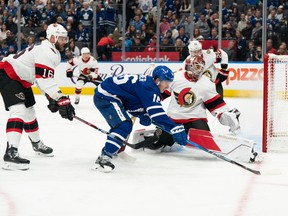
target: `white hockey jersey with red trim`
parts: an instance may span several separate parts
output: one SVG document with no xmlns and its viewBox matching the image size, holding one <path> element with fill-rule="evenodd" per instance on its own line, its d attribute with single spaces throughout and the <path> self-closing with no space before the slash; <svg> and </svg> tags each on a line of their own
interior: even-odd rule
<svg viewBox="0 0 288 216">
<path fill-rule="evenodd" d="M 79 68 L 79 70 L 82 74 L 87 75 L 91 72 L 99 73 L 98 72 L 98 63 L 96 59 L 92 56 L 86 61 L 83 60 L 81 56 L 77 57 L 75 57 L 68 61 L 68 63 L 72 66 L 77 65 Z"/>
<path fill-rule="evenodd" d="M 30 88 L 33 84 L 37 84 L 40 89 L 49 95 L 52 99 L 58 100 L 62 95 L 62 94 L 54 78 L 55 68 L 60 64 L 61 58 L 60 54 L 56 47 L 47 40 L 43 40 L 41 44 L 32 46 L 25 49 L 21 51 L 14 55 L 10 55 L 2 60 L 0 68 L 3 68 L 11 79 L 19 81 L 25 88 Z"/>
<path fill-rule="evenodd" d="M 204 75 L 196 82 L 191 81 L 187 75 L 186 76 L 185 70 L 180 70 L 175 73 L 174 81 L 170 85 L 169 89 L 171 96 L 171 100 L 169 105 L 167 111 L 168 116 L 173 119 L 177 123 L 185 123 L 196 119 L 203 118 L 207 118 L 206 109 L 208 109 L 212 114 L 217 112 L 221 112 L 229 108 L 221 97 L 216 91 L 215 85 L 208 77 Z"/>
<path fill-rule="evenodd" d="M 217 50 L 215 53 L 213 49 L 208 49 L 206 50 L 202 50 L 202 53 L 205 64 L 204 74 L 211 78 L 211 79 L 214 83 L 216 79 L 219 72 L 218 71 L 216 68 L 215 63 L 228 64 L 228 56 L 226 52 L 221 49 L 217 49 Z M 184 67 L 182 68 L 185 68 L 185 62 L 187 58 L 191 58 L 191 55 L 189 55 L 184 61 Z"/>
</svg>

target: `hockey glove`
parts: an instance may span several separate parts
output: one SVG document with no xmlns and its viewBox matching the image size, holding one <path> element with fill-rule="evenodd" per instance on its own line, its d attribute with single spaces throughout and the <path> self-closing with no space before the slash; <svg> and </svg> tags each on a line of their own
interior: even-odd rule
<svg viewBox="0 0 288 216">
<path fill-rule="evenodd" d="M 45 92 L 45 95 L 47 99 L 49 102 L 49 104 L 47 106 L 49 110 L 53 113 L 57 112 L 58 110 L 58 108 L 57 101 L 53 99 L 47 94 Z"/>
<path fill-rule="evenodd" d="M 71 121 L 72 121 L 75 114 L 75 110 L 73 106 L 72 107 L 71 102 L 69 98 L 70 97 L 64 96 L 62 96 L 57 102 L 57 104 L 59 108 L 59 112 L 62 118 L 65 118 L 70 120 Z"/>
<path fill-rule="evenodd" d="M 67 69 L 66 72 L 66 77 L 69 78 L 73 77 L 73 70 L 71 69 Z"/>
<path fill-rule="evenodd" d="M 181 145 L 186 145 L 187 143 L 187 132 L 186 134 L 185 129 L 183 125 L 179 125 L 171 129 L 170 133 L 171 133 L 175 142 Z"/>
<path fill-rule="evenodd" d="M 147 113 L 142 113 L 139 115 L 140 123 L 140 124 L 144 126 L 148 126 L 151 125 L 152 121 Z"/>
<path fill-rule="evenodd" d="M 91 73 L 88 75 L 88 79 L 93 81 L 96 80 L 97 80 L 98 76 L 96 73 Z"/>
<path fill-rule="evenodd" d="M 227 111 L 225 111 L 217 115 L 217 117 L 222 125 L 225 125 L 230 127 L 230 131 L 233 132 L 238 131 L 236 130 L 240 129 L 239 117 L 241 113 L 235 108 L 234 109 Z"/>
</svg>

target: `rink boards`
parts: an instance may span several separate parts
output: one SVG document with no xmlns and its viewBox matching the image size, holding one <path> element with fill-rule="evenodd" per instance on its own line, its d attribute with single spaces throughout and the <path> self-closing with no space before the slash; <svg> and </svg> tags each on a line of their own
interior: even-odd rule
<svg viewBox="0 0 288 216">
<path fill-rule="evenodd" d="M 223 95 L 226 97 L 262 97 L 263 81 L 263 63 L 249 63 L 245 62 L 241 63 L 237 62 L 238 63 L 229 63 L 228 69 L 230 72 L 229 77 L 223 84 L 225 90 Z M 117 76 L 128 73 L 138 73 L 142 74 L 147 73 L 147 69 L 151 66 L 150 62 L 144 63 L 134 63 L 112 62 L 100 62 L 99 65 L 99 72 L 103 74 L 104 78 L 111 76 Z M 72 81 L 71 78 L 66 78 L 66 69 L 69 67 L 67 63 L 61 63 L 56 69 L 55 78 L 64 94 L 74 94 L 75 88 L 74 82 L 78 79 L 74 77 Z M 164 64 L 169 67 L 174 71 L 176 71 L 182 67 L 182 63 L 176 62 L 170 62 L 168 63 L 155 63 L 156 66 L 162 64 Z M 82 94 L 92 95 L 94 91 L 94 85 L 90 83 L 87 83 L 82 90 Z M 34 93 L 37 94 L 41 94 L 37 87 L 33 87 Z M 77 67 L 74 72 L 74 75 L 76 76 L 80 73 Z M 217 65 L 218 70 L 221 65 Z"/>
</svg>

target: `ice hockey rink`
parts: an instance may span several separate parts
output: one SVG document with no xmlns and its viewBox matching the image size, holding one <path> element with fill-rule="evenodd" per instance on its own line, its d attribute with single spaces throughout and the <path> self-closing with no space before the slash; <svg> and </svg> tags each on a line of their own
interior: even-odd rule
<svg viewBox="0 0 288 216">
<path fill-rule="evenodd" d="M 114 162 L 117 168 L 111 173 L 104 173 L 90 170 L 93 164 L 98 156 L 105 141 L 105 135 L 83 123 L 76 120 L 70 121 L 61 118 L 58 113 L 52 113 L 46 108 L 47 102 L 44 96 L 36 96 L 37 103 L 35 107 L 37 114 L 42 139 L 46 145 L 53 147 L 55 156 L 51 158 L 36 157 L 25 132 L 23 134 L 20 146 L 20 156 L 31 160 L 30 171 L 7 171 L 0 169 L 0 216 L 95 216 L 115 215 L 120 216 L 166 216 L 170 215 L 223 216 L 255 216 L 288 215 L 288 153 L 266 153 L 262 162 L 257 164 L 243 163 L 244 165 L 261 171 L 268 170 L 267 175 L 255 175 L 239 167 L 216 158 L 211 155 L 199 150 L 185 150 L 173 153 L 162 153 L 136 152 L 127 147 L 126 152 L 137 159 L 135 163 L 126 162 L 117 157 Z M 242 132 L 241 136 L 255 140 L 260 150 L 262 123 L 262 99 L 227 98 L 226 101 L 230 108 L 237 107 L 242 113 L 240 117 Z M 76 115 L 108 131 L 108 126 L 93 104 L 92 96 L 83 95 L 79 104 L 76 108 Z M 0 148 L 1 164 L 6 145 L 5 129 L 8 113 L 4 111 L 2 99 L 0 105 Z M 229 129 L 221 125 L 213 117 L 209 116 L 210 127 L 214 131 L 227 134 Z M 136 120 L 134 129 L 142 128 Z M 274 173 L 269 170 L 282 171 Z"/>
</svg>

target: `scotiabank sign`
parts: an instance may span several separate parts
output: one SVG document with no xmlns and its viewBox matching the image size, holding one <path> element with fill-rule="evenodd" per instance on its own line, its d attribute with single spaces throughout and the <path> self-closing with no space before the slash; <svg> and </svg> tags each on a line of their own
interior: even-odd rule
<svg viewBox="0 0 288 216">
<path fill-rule="evenodd" d="M 156 52 L 125 52 L 125 57 L 123 60 L 122 56 L 122 52 L 112 52 L 112 61 L 118 61 L 137 62 L 155 62 L 156 60 Z M 159 55 L 159 60 L 160 62 L 175 61 L 179 61 L 179 52 L 160 52 Z"/>
</svg>

